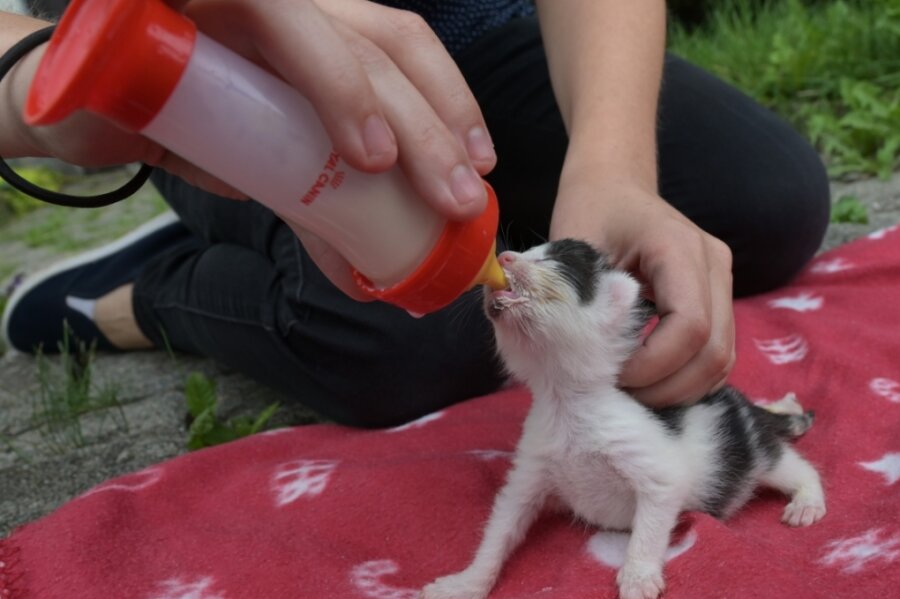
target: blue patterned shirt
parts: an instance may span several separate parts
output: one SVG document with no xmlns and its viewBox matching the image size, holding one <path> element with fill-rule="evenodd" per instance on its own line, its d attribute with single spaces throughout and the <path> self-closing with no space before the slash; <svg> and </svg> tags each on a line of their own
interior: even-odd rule
<svg viewBox="0 0 900 599">
<path fill-rule="evenodd" d="M 534 8 L 531 0 L 378 0 L 381 4 L 414 12 L 423 17 L 441 40 L 451 55 L 456 54 L 483 35 L 494 29 L 502 26 L 514 18 L 534 14 Z"/>
</svg>

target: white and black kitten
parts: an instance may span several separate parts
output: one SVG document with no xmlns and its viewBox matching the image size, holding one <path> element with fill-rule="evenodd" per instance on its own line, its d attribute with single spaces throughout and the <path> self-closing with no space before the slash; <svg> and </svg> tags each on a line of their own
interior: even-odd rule
<svg viewBox="0 0 900 599">
<path fill-rule="evenodd" d="M 616 386 L 622 364 L 637 347 L 648 314 L 639 297 L 640 286 L 629 274 L 611 268 L 602 255 L 584 241 L 562 240 L 535 247 L 524 253 L 504 252 L 499 259 L 509 279 L 509 289 L 485 293 L 485 309 L 494 326 L 499 353 L 511 375 L 527 385 L 534 397 L 507 481 L 497 497 L 481 543 L 471 565 L 461 572 L 441 578 L 423 588 L 425 599 L 470 599 L 487 597 L 505 561 L 543 507 L 551 505 L 568 509 L 585 522 L 608 529 L 632 530 L 625 561 L 616 578 L 622 599 L 653 599 L 663 591 L 664 555 L 680 511 L 697 510 L 725 519 L 743 505 L 759 484 L 773 487 L 791 496 L 781 521 L 793 526 L 807 526 L 821 519 L 826 513 L 823 490 L 817 472 L 787 441 L 804 433 L 813 422 L 791 393 L 765 410 L 751 403 L 737 390 L 728 386 L 693 405 L 651 411 Z"/>
</svg>

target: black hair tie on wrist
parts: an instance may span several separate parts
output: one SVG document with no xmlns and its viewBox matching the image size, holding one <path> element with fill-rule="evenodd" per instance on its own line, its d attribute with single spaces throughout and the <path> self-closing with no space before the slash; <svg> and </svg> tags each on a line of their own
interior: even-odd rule
<svg viewBox="0 0 900 599">
<path fill-rule="evenodd" d="M 0 156 L 0 176 L 12 187 L 34 198 L 56 205 L 78 208 L 95 208 L 109 205 L 128 198 L 143 186 L 153 170 L 151 166 L 143 163 L 135 176 L 123 186 L 110 192 L 92 196 L 76 196 L 57 192 L 41 188 L 21 177 Z M 56 26 L 50 26 L 30 34 L 18 42 L 0 57 L 0 80 L 5 77 L 15 64 L 36 47 L 49 40 Z"/>
</svg>

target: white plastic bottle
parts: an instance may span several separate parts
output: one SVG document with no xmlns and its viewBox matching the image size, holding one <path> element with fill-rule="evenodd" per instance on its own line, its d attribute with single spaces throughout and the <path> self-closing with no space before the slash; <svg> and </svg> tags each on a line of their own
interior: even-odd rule
<svg viewBox="0 0 900 599">
<path fill-rule="evenodd" d="M 485 283 L 498 288 L 506 284 L 496 259 L 494 244 L 498 219 L 496 198 L 488 185 L 488 209 L 476 220 L 459 223 L 445 220 L 418 197 L 397 167 L 376 175 L 350 169 L 335 151 L 311 103 L 286 83 L 197 31 L 192 22 L 158 0 L 74 0 L 69 6 L 51 40 L 30 89 L 25 112 L 26 121 L 34 125 L 51 124 L 82 108 L 107 118 L 123 128 L 146 136 L 271 208 L 280 217 L 314 233 L 334 246 L 354 267 L 357 282 L 368 294 L 416 313 L 429 313 L 446 305 L 475 284 Z"/>
</svg>

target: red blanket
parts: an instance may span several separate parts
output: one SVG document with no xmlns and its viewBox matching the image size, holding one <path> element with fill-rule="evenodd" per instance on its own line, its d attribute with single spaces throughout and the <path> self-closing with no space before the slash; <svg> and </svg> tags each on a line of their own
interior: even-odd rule
<svg viewBox="0 0 900 599">
<path fill-rule="evenodd" d="M 530 399 L 525 391 L 515 389 L 472 400 L 392 431 L 364 431 L 327 425 L 293 428 L 186 455 L 99 486 L 0 543 L 0 598 L 131 599 L 322 598 L 412 599 L 424 583 L 467 566 L 479 541 L 481 529 L 506 471 Z M 897 596 L 900 576 L 900 313 L 900 230 L 885 230 L 820 257 L 790 287 L 736 304 L 739 359 L 731 381 L 761 403 L 795 391 L 805 407 L 816 410 L 816 424 L 797 446 L 821 469 L 830 510 L 822 523 L 794 530 L 779 523 L 786 499 L 766 490 L 732 519 L 722 523 L 700 513 L 685 514 L 674 538 L 666 570 L 669 598 L 867 598 Z M 561 515 L 541 517 L 504 568 L 492 598 L 615 598 L 614 574 L 623 557 L 625 534 L 586 529 Z"/>
</svg>

